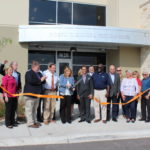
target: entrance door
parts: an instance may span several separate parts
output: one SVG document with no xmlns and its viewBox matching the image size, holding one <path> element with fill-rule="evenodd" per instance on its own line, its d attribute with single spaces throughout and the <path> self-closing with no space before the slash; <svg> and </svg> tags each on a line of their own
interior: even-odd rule
<svg viewBox="0 0 150 150">
<path fill-rule="evenodd" d="M 71 59 L 57 59 L 57 74 L 60 75 L 64 73 L 65 66 L 66 67 L 70 67 L 72 70 L 72 66 Z"/>
</svg>

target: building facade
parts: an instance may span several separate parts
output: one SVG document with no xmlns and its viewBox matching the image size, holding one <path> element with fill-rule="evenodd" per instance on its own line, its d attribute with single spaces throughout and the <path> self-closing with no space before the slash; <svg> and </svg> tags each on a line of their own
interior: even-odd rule
<svg viewBox="0 0 150 150">
<path fill-rule="evenodd" d="M 150 19 L 149 15 L 150 11 L 150 0 L 72 0 L 15 0 L 11 1 L 7 0 L 0 0 L 1 3 L 0 8 L 0 59 L 1 63 L 6 59 L 10 61 L 16 60 L 19 64 L 19 71 L 23 72 L 22 78 L 24 78 L 24 74 L 31 64 L 32 60 L 36 60 L 40 62 L 42 70 L 46 69 L 49 62 L 57 63 L 57 74 L 62 74 L 64 66 L 69 66 L 73 69 L 74 75 L 77 75 L 77 71 L 83 64 L 88 66 L 93 65 L 97 65 L 98 63 L 102 63 L 106 66 L 106 70 L 111 63 L 117 66 L 122 66 L 123 70 L 128 69 L 141 71 L 144 69 L 150 69 Z"/>
</svg>

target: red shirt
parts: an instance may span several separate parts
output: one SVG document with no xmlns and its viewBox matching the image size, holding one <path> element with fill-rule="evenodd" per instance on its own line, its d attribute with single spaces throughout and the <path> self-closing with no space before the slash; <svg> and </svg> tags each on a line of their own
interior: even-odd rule
<svg viewBox="0 0 150 150">
<path fill-rule="evenodd" d="M 136 78 L 138 85 L 139 86 L 141 87 L 142 85 L 142 83 L 140 79 L 138 78 Z"/>
<path fill-rule="evenodd" d="M 2 79 L 2 86 L 8 91 L 12 94 L 16 94 L 17 90 L 17 84 L 16 80 L 13 76 L 5 75 Z M 9 97 L 14 97 L 9 94 L 6 95 Z"/>
</svg>

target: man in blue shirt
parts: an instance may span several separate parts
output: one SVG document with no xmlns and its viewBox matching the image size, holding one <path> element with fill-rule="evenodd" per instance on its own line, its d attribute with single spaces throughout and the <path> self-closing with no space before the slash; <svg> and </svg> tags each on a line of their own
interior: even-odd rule
<svg viewBox="0 0 150 150">
<path fill-rule="evenodd" d="M 147 92 L 143 95 L 142 94 L 141 105 L 141 119 L 138 121 L 141 121 L 150 122 L 150 93 L 149 91 Z M 148 89 L 150 88 L 150 78 L 148 72 L 145 71 L 141 74 L 143 75 L 142 86 L 142 92 L 143 92 Z M 146 108 L 147 106 L 147 110 Z"/>
<path fill-rule="evenodd" d="M 99 64 L 98 67 L 98 68 L 97 72 L 93 74 L 92 79 L 93 79 L 94 93 L 94 97 L 101 102 L 107 102 L 107 99 L 109 95 L 110 86 L 109 82 L 109 78 L 108 74 L 104 72 L 104 68 L 103 64 Z M 95 118 L 94 122 L 96 123 L 100 121 L 102 118 L 103 123 L 106 123 L 107 117 L 107 105 L 100 105 L 98 102 L 94 101 Z"/>
</svg>

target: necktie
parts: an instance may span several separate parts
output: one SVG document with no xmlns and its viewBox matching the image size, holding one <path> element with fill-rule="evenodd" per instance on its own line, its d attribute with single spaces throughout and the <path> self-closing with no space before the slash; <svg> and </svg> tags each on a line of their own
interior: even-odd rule
<svg viewBox="0 0 150 150">
<path fill-rule="evenodd" d="M 52 90 L 54 90 L 54 75 L 52 73 Z"/>
</svg>

